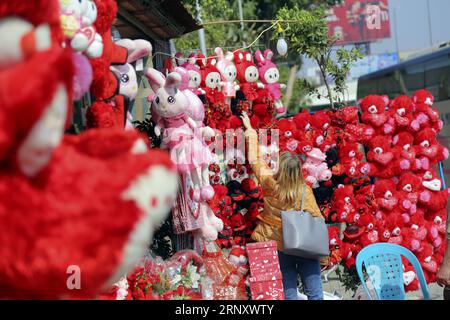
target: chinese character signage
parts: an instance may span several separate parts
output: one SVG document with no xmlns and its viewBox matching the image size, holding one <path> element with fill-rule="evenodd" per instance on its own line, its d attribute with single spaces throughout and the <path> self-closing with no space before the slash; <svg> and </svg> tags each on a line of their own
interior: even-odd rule
<svg viewBox="0 0 450 320">
<path fill-rule="evenodd" d="M 328 18 L 329 32 L 330 36 L 335 36 L 339 38 L 336 44 L 344 44 L 366 42 L 377 40 L 390 37 L 390 25 L 388 0 L 344 0 L 341 5 L 337 5 L 328 11 Z"/>
</svg>

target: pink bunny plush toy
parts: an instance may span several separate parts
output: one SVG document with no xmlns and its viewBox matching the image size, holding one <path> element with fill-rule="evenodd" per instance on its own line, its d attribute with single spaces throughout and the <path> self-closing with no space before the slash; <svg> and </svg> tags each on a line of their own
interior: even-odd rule
<svg viewBox="0 0 450 320">
<path fill-rule="evenodd" d="M 140 39 L 136 40 L 126 39 L 121 39 L 115 43 L 127 49 L 128 53 L 127 63 L 122 65 L 115 65 L 110 67 L 111 71 L 116 75 L 120 82 L 119 93 L 127 98 L 127 115 L 125 128 L 128 130 L 133 128 L 132 122 L 133 118 L 131 112 L 131 106 L 137 95 L 138 91 L 138 84 L 136 71 L 132 63 L 133 63 L 151 54 L 152 50 L 152 46 L 150 42 Z"/>
<path fill-rule="evenodd" d="M 282 96 L 281 89 L 287 87 L 283 84 L 278 83 L 279 79 L 279 71 L 276 65 L 272 61 L 273 53 L 270 49 L 266 49 L 263 55 L 260 50 L 256 50 L 255 57 L 258 63 L 259 75 L 260 81 L 264 84 L 264 88 L 268 90 L 270 95 L 274 101 L 277 113 L 281 114 L 285 112 L 285 109 L 281 100 Z"/>
<path fill-rule="evenodd" d="M 215 52 L 217 59 L 216 67 L 219 71 L 221 75 L 221 80 L 220 84 L 221 90 L 225 97 L 225 101 L 229 106 L 231 103 L 231 99 L 236 97 L 236 90 L 239 90 L 236 80 L 237 71 L 236 67 L 233 62 L 234 57 L 233 53 L 229 52 L 225 55 L 220 47 L 215 48 Z"/>
<path fill-rule="evenodd" d="M 189 101 L 189 107 L 187 111 L 187 115 L 193 119 L 196 123 L 199 130 L 204 138 L 212 138 L 215 134 L 214 130 L 207 126 L 204 126 L 205 110 L 202 102 L 199 97 L 190 90 L 189 85 L 190 79 L 188 71 L 182 67 L 175 67 L 172 71 L 178 73 L 181 77 L 181 83 L 179 88 L 185 95 Z"/>
<path fill-rule="evenodd" d="M 186 62 L 185 62 L 178 66 L 185 68 L 188 72 L 189 76 L 188 89 L 192 91 L 194 94 L 198 95 L 205 94 L 205 93 L 200 87 L 199 89 L 201 82 L 201 75 L 199 66 L 196 64 L 197 60 L 197 57 L 195 53 L 191 53 L 188 58 Z M 179 62 L 181 58 L 181 54 L 178 54 L 178 56 L 176 56 L 177 62 L 178 63 Z"/>
<path fill-rule="evenodd" d="M 161 135 L 161 129 L 163 132 L 161 148 L 165 148 L 170 150 L 171 158 L 180 173 L 189 175 L 194 185 L 192 198 L 197 202 L 209 200 L 214 196 L 214 190 L 209 183 L 209 165 L 213 160 L 213 156 L 198 130 L 198 125 L 192 118 L 188 116 L 189 101 L 183 91 L 179 89 L 182 79 L 181 75 L 175 72 L 170 73 L 166 79 L 163 74 L 152 68 L 146 70 L 145 74 L 155 94 L 152 100 L 152 109 L 159 117 L 155 130 L 155 135 Z"/>
</svg>

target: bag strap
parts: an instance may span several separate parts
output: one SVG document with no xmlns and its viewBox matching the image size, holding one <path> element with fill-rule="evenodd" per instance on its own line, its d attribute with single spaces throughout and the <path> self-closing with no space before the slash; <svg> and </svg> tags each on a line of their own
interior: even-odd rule
<svg viewBox="0 0 450 320">
<path fill-rule="evenodd" d="M 304 204 L 305 194 L 307 189 L 306 188 L 306 184 L 303 185 L 302 195 L 301 210 L 302 211 L 304 211 Z"/>
<path fill-rule="evenodd" d="M 304 210 L 304 202 L 306 189 L 306 185 L 304 184 L 303 183 L 302 194 L 301 203 L 301 207 L 300 211 L 303 212 Z"/>
</svg>

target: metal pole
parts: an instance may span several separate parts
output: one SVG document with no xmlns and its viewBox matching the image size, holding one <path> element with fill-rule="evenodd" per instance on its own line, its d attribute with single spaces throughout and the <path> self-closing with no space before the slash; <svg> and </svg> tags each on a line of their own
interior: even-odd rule
<svg viewBox="0 0 450 320">
<path fill-rule="evenodd" d="M 207 56 L 206 47 L 205 35 L 204 28 L 201 29 L 200 28 L 198 32 L 199 36 L 199 42 L 201 51 L 204 56 Z M 197 14 L 197 18 L 200 24 L 202 23 L 201 12 L 201 8 L 198 0 L 196 0 L 196 6 Z"/>
<path fill-rule="evenodd" d="M 433 47 L 433 33 L 432 24 L 431 15 L 430 2 L 431 1 L 427 0 L 427 7 L 428 15 L 429 33 L 430 47 Z"/>
<path fill-rule="evenodd" d="M 243 15 L 242 0 L 238 0 L 239 14 L 239 15 L 241 22 L 241 29 L 242 35 L 244 32 L 244 21 L 243 23 L 244 18 Z M 246 45 L 245 40 L 243 39 L 242 43 L 244 48 Z"/>
<path fill-rule="evenodd" d="M 399 60 L 400 58 L 400 52 L 399 45 L 398 30 L 397 15 L 397 11 L 398 7 L 394 7 L 394 11 L 393 13 L 394 17 L 395 31 L 395 35 L 396 49 L 398 57 Z"/>
</svg>

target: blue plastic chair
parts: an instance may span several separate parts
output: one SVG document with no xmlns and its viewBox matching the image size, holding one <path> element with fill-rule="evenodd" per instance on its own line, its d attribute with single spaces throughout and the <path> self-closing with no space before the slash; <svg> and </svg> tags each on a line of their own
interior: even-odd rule
<svg viewBox="0 0 450 320">
<path fill-rule="evenodd" d="M 367 273 L 377 295 L 376 300 L 406 300 L 406 295 L 404 286 L 402 256 L 406 258 L 412 265 L 418 278 L 423 295 L 424 300 L 430 300 L 430 296 L 422 268 L 418 260 L 414 254 L 406 248 L 398 245 L 386 243 L 378 243 L 366 247 L 357 255 L 356 264 L 357 271 L 365 291 L 370 300 L 374 300 L 369 291 L 366 285 L 366 281 L 363 272 L 363 263 Z"/>
</svg>

